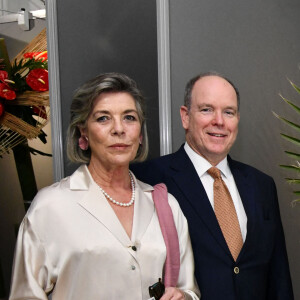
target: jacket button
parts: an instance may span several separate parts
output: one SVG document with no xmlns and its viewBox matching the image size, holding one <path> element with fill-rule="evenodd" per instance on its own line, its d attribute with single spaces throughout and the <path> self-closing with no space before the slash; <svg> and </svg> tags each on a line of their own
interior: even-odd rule
<svg viewBox="0 0 300 300">
<path fill-rule="evenodd" d="M 234 267 L 234 272 L 235 274 L 239 274 L 239 268 L 238 267 Z"/>
<path fill-rule="evenodd" d="M 133 265 L 131 265 L 131 270 L 135 270 L 137 268 Z"/>
</svg>

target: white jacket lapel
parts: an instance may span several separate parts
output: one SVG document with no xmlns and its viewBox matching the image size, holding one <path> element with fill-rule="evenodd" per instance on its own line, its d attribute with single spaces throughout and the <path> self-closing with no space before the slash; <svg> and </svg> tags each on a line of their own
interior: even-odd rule
<svg viewBox="0 0 300 300">
<path fill-rule="evenodd" d="M 149 185 L 139 181 L 134 177 L 136 188 L 136 198 L 134 210 L 134 217 L 131 241 L 110 205 L 97 185 L 92 178 L 86 166 L 82 165 L 70 178 L 70 190 L 85 190 L 87 191 L 84 197 L 77 199 L 78 204 L 107 228 L 120 242 L 123 246 L 128 248 L 131 255 L 135 257 L 136 253 L 131 250 L 130 246 L 137 244 L 141 241 L 143 236 L 147 229 L 151 221 L 155 211 L 154 204 L 152 198 L 152 193 L 153 187 Z"/>
<path fill-rule="evenodd" d="M 70 189 L 75 190 L 82 189 L 87 191 L 86 195 L 82 198 L 77 200 L 78 204 L 94 217 L 106 227 L 124 246 L 130 246 L 131 242 L 123 227 L 114 212 L 96 183 L 95 183 L 90 174 L 86 166 L 84 165 L 79 168 L 70 178 Z"/>
<path fill-rule="evenodd" d="M 136 198 L 134 211 L 134 215 L 132 235 L 132 241 L 138 243 L 140 242 L 150 223 L 155 212 L 154 205 L 152 198 L 152 193 L 153 187 L 138 180 L 134 177 L 136 186 Z"/>
</svg>

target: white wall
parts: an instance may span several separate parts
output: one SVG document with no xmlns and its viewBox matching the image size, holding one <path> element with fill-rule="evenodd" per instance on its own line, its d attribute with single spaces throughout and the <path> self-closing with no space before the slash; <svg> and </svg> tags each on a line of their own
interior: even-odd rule
<svg viewBox="0 0 300 300">
<path fill-rule="evenodd" d="M 28 11 L 43 9 L 45 8 L 44 1 L 40 0 L 26 0 L 28 1 L 20 0 L 0 0 L 0 8 L 1 10 L 5 10 L 9 12 L 13 12 L 15 13 L 21 10 L 21 8 L 25 8 Z M 6 13 L 8 12 L 0 11 L 0 12 L 0 16 L 8 14 Z"/>
</svg>

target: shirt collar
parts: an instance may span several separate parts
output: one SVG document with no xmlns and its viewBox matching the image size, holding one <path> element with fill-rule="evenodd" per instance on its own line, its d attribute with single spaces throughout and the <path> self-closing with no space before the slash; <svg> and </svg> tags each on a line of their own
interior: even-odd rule
<svg viewBox="0 0 300 300">
<path fill-rule="evenodd" d="M 189 146 L 187 142 L 185 142 L 184 149 L 191 160 L 199 176 L 200 177 L 206 173 L 208 169 L 210 169 L 212 166 L 206 159 L 197 153 Z M 221 171 L 223 175 L 227 178 L 230 176 L 231 172 L 229 166 L 227 156 L 216 166 Z"/>
</svg>

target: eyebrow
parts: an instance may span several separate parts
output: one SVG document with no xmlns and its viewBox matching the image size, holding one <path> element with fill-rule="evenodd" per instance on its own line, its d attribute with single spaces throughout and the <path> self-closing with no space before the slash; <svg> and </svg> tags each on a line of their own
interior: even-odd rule
<svg viewBox="0 0 300 300">
<path fill-rule="evenodd" d="M 196 106 L 199 108 L 206 107 L 213 107 L 213 105 L 205 103 L 203 103 Z"/>
<path fill-rule="evenodd" d="M 197 104 L 197 108 L 208 107 L 214 107 L 214 105 L 205 103 L 202 104 L 198 105 Z M 234 106 L 227 106 L 223 109 L 231 109 L 237 111 L 238 111 L 238 108 Z"/>
<path fill-rule="evenodd" d="M 133 112 L 137 114 L 137 110 L 133 109 L 127 109 L 129 110 L 125 110 L 124 113 L 132 113 Z"/>
<path fill-rule="evenodd" d="M 107 110 L 98 110 L 94 112 L 93 115 L 100 114 L 111 114 L 111 112 Z M 122 114 L 132 113 L 136 113 L 137 115 L 137 110 L 133 109 L 128 109 L 124 111 L 123 110 Z"/>
</svg>

